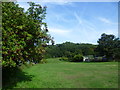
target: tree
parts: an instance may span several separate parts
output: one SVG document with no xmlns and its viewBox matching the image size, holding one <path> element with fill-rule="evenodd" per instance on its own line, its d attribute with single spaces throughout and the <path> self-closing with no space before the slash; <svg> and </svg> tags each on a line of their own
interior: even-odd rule
<svg viewBox="0 0 120 90">
<path fill-rule="evenodd" d="M 108 35 L 104 33 L 100 36 L 102 37 L 98 40 L 98 46 L 96 50 L 97 50 L 100 56 L 106 56 L 109 60 L 110 58 L 113 59 L 116 55 L 116 53 L 120 52 L 119 49 L 120 48 L 119 43 L 119 39 L 118 39 L 113 35 Z"/>
<path fill-rule="evenodd" d="M 29 3 L 30 6 L 26 13 L 23 11 L 24 9 L 20 7 L 19 6 L 19 5 L 13 2 L 5 2 L 3 3 L 2 4 L 2 16 L 3 14 L 2 21 L 2 27 L 3 25 L 2 32 L 2 53 L 3 59 L 2 64 L 3 68 L 6 67 L 17 67 L 15 66 L 22 64 L 20 63 L 24 63 L 29 60 L 29 61 L 34 62 L 34 61 L 39 62 L 43 57 L 43 55 L 45 51 L 45 47 L 49 41 L 52 41 L 52 39 L 50 35 L 46 33 L 48 32 L 47 25 L 44 21 L 43 23 L 43 19 L 45 19 L 46 9 L 46 7 L 42 7 L 41 5 L 30 2 Z"/>
<path fill-rule="evenodd" d="M 120 60 L 120 39 L 118 38 L 116 38 L 114 42 L 113 57 L 117 60 Z"/>
<path fill-rule="evenodd" d="M 26 13 L 25 11 L 24 13 L 24 8 L 19 7 L 19 5 L 13 2 L 2 2 L 2 66 L 3 82 L 4 80 L 3 85 L 6 85 L 6 82 L 9 82 L 11 77 L 14 77 L 15 73 L 21 69 L 17 68 L 20 66 L 18 65 L 24 64 L 28 61 L 37 63 L 41 61 L 45 52 L 45 48 L 50 41 L 53 43 L 52 37 L 48 34 L 47 24 L 44 21 L 43 23 L 43 19 L 45 19 L 46 9 L 46 7 L 42 7 L 41 5 L 30 2 L 29 3 L 30 6 Z"/>
</svg>

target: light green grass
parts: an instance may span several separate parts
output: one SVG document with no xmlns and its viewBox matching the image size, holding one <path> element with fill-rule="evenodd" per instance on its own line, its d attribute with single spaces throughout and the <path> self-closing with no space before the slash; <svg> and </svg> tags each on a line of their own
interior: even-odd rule
<svg viewBox="0 0 120 90">
<path fill-rule="evenodd" d="M 33 66 L 29 68 L 24 69 L 23 71 L 26 72 L 26 75 L 32 75 L 31 81 L 26 81 L 18 82 L 16 86 L 13 88 L 117 88 L 118 86 L 118 63 L 116 62 L 109 62 L 91 63 L 81 63 L 65 62 L 59 61 L 57 57 L 57 59 L 50 58 L 52 59 L 47 59 L 48 63 L 46 64 L 38 64 Z"/>
</svg>

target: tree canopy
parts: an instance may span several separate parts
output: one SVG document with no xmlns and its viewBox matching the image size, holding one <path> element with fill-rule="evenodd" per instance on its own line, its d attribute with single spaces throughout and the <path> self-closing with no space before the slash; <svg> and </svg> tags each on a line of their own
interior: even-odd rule
<svg viewBox="0 0 120 90">
<path fill-rule="evenodd" d="M 106 56 L 108 58 L 112 58 L 110 59 L 116 58 L 120 58 L 120 42 L 119 38 L 117 38 L 113 35 L 112 34 L 108 35 L 104 33 L 100 36 L 102 37 L 98 40 L 98 48 L 97 46 L 96 50 L 98 53 L 98 55 L 102 56 Z"/>
<path fill-rule="evenodd" d="M 46 53 L 46 57 L 64 57 L 62 56 L 68 57 L 79 54 L 86 56 L 84 55 L 95 55 L 94 49 L 96 48 L 96 45 L 89 44 L 79 43 L 65 42 L 65 43 L 53 45 L 48 46 L 46 50 L 47 52 Z"/>
<path fill-rule="evenodd" d="M 6 66 L 12 67 L 16 67 L 14 66 L 21 64 L 19 63 L 23 63 L 27 61 L 39 61 L 43 58 L 43 54 L 45 51 L 45 47 L 50 41 L 54 42 L 53 41 L 51 37 L 48 33 L 47 25 L 44 21 L 43 23 L 43 19 L 45 19 L 46 9 L 46 7 L 42 7 L 41 5 L 30 2 L 29 3 L 30 6 L 26 12 L 24 12 L 24 8 L 19 7 L 19 5 L 13 2 L 2 2 L 2 28 L 2 54 L 3 58 L 2 63 L 3 67 L 8 67 Z"/>
</svg>

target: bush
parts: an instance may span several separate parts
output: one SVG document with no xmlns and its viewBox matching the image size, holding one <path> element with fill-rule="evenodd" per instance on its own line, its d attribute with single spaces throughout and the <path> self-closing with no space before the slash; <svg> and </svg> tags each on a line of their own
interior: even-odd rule
<svg viewBox="0 0 120 90">
<path fill-rule="evenodd" d="M 70 60 L 66 57 L 62 57 L 58 60 L 63 61 L 61 60 L 65 61 L 67 61 Z"/>
<path fill-rule="evenodd" d="M 102 62 L 102 60 L 103 62 L 102 57 L 97 57 L 93 60 L 96 62 Z"/>
<path fill-rule="evenodd" d="M 79 55 L 75 55 L 72 60 L 74 62 L 82 62 L 83 60 L 83 55 L 77 54 Z"/>
<path fill-rule="evenodd" d="M 39 62 L 42 63 L 47 63 L 47 60 L 45 59 L 43 59 Z"/>
</svg>

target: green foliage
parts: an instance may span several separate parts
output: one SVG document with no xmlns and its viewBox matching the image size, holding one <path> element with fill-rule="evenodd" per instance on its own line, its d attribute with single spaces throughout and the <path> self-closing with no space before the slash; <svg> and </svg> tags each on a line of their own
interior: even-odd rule
<svg viewBox="0 0 120 90">
<path fill-rule="evenodd" d="M 2 5 L 2 27 L 3 25 L 2 32 L 2 51 L 3 61 L 2 63 L 3 67 L 16 67 L 16 66 L 26 62 L 26 61 L 35 62 L 39 62 L 43 57 L 44 52 L 45 54 L 45 47 L 49 41 L 53 41 L 50 35 L 46 33 L 48 32 L 47 27 L 47 25 L 44 21 L 43 23 L 43 19 L 45 19 L 46 9 L 46 7 L 42 7 L 41 5 L 30 2 L 29 3 L 30 6 L 26 12 L 24 12 L 24 9 L 20 7 L 19 6 L 19 5 L 13 2 L 3 2 Z"/>
<path fill-rule="evenodd" d="M 88 44 L 79 43 L 81 44 L 78 43 L 66 42 L 65 43 L 53 45 L 49 45 L 46 49 L 46 51 L 47 51 L 45 56 L 47 57 L 45 58 L 56 57 L 70 57 L 68 58 L 73 57 L 75 57 L 73 56 L 79 54 L 84 55 L 94 55 L 95 54 L 94 50 L 96 47 L 96 45 Z"/>
<path fill-rule="evenodd" d="M 114 59 L 119 60 L 120 60 L 120 39 L 117 38 L 117 40 L 116 38 L 114 42 L 116 43 L 114 43 L 113 54 Z"/>
<path fill-rule="evenodd" d="M 47 60 L 45 59 L 43 59 L 39 62 L 42 63 L 47 63 Z"/>
<path fill-rule="evenodd" d="M 61 58 L 48 58 L 50 59 L 45 59 L 47 60 L 47 64 L 52 63 L 50 64 L 56 63 L 54 64 L 65 63 L 61 61 L 63 60 L 60 61 Z"/>
<path fill-rule="evenodd" d="M 82 62 L 83 60 L 83 55 L 79 54 L 75 55 L 74 55 L 70 57 L 62 57 L 58 60 L 63 61 L 76 62 Z"/>
<path fill-rule="evenodd" d="M 108 35 L 104 33 L 100 36 L 102 37 L 98 40 L 98 44 L 99 44 L 97 48 L 96 47 L 96 51 L 97 51 L 99 56 L 106 56 L 108 59 L 113 60 L 115 58 L 120 59 L 120 40 L 113 35 Z"/>
<path fill-rule="evenodd" d="M 92 61 L 97 62 L 103 62 L 103 57 L 97 57 L 93 60 L 92 58 Z"/>
<path fill-rule="evenodd" d="M 74 56 L 72 60 L 74 62 L 82 62 L 83 60 L 83 56 L 80 54 L 78 54 Z"/>
<path fill-rule="evenodd" d="M 66 57 L 62 57 L 58 60 L 63 61 L 61 60 L 65 61 L 69 61 L 70 60 Z"/>
<path fill-rule="evenodd" d="M 93 55 L 88 55 L 83 57 L 89 58 L 88 59 L 88 61 L 93 62 L 91 61 L 95 61 L 95 59 Z"/>
</svg>

